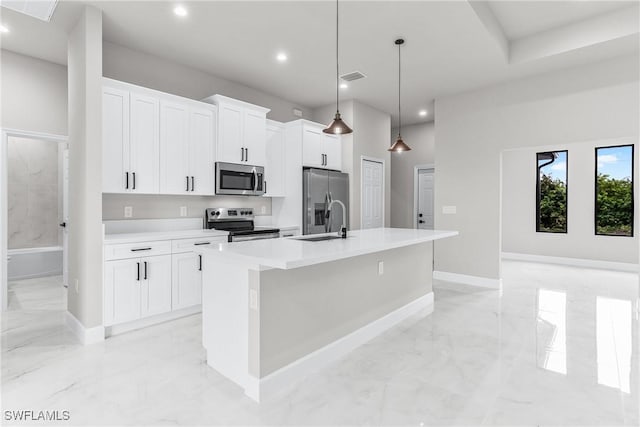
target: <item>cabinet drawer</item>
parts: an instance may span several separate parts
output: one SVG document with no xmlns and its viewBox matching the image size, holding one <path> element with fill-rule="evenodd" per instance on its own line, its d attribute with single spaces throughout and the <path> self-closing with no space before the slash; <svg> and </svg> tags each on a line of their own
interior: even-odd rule
<svg viewBox="0 0 640 427">
<path fill-rule="evenodd" d="M 192 251 L 195 247 L 202 246 L 211 246 L 218 243 L 223 243 L 227 242 L 227 236 L 214 236 L 216 237 L 198 238 L 184 239 L 172 240 L 172 253 L 181 253 L 188 252 Z"/>
<path fill-rule="evenodd" d="M 133 258 L 161 255 L 171 255 L 171 241 L 167 240 L 168 241 L 158 241 L 144 242 L 121 244 L 105 245 L 104 250 L 104 255 L 106 261 L 111 260 Z"/>
</svg>

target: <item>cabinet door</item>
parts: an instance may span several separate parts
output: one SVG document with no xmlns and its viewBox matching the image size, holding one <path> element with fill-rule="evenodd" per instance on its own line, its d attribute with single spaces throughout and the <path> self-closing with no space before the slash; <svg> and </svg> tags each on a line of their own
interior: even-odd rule
<svg viewBox="0 0 640 427">
<path fill-rule="evenodd" d="M 322 129 L 311 127 L 305 125 L 303 128 L 303 166 L 324 167 L 323 164 L 322 137 Z"/>
<path fill-rule="evenodd" d="M 215 143 L 215 127 L 216 121 L 214 110 L 202 108 L 192 108 L 190 111 L 190 145 L 189 154 L 190 158 L 189 165 L 190 175 L 193 177 L 191 190 L 192 194 L 207 195 L 213 195 L 215 192 L 214 177 L 215 161 L 214 155 Z"/>
<path fill-rule="evenodd" d="M 158 256 L 141 258 L 141 274 L 142 278 L 141 295 L 141 316 L 144 317 L 165 313 L 171 311 L 171 255 Z"/>
<path fill-rule="evenodd" d="M 284 175 L 285 171 L 284 158 L 284 130 L 278 126 L 268 125 L 266 131 L 267 136 L 266 149 L 265 177 L 267 194 L 269 196 L 285 196 L 285 182 Z"/>
<path fill-rule="evenodd" d="M 159 192 L 159 99 L 139 94 L 130 93 L 130 173 L 136 175 L 131 177 L 130 187 L 131 191 L 150 194 Z"/>
<path fill-rule="evenodd" d="M 221 104 L 218 107 L 218 131 L 217 150 L 216 157 L 217 161 L 236 163 L 240 163 L 245 158 L 242 151 L 244 147 L 243 142 L 243 108 L 237 106 Z"/>
<path fill-rule="evenodd" d="M 105 326 L 121 323 L 138 319 L 141 313 L 141 308 L 140 303 L 142 279 L 139 274 L 140 259 L 125 259 L 127 260 L 111 261 L 105 262 L 104 281 L 104 322 Z"/>
<path fill-rule="evenodd" d="M 126 192 L 126 174 L 129 170 L 129 92 L 105 87 L 103 91 L 103 105 L 102 148 L 103 161 L 102 166 L 102 191 L 109 193 Z"/>
<path fill-rule="evenodd" d="M 323 142 L 322 146 L 326 161 L 325 168 L 335 170 L 342 171 L 342 153 L 341 140 L 338 135 L 323 134 L 322 135 Z"/>
<path fill-rule="evenodd" d="M 193 306 L 201 303 L 202 278 L 201 263 L 200 255 L 191 252 L 172 255 L 172 309 L 176 310 Z"/>
<path fill-rule="evenodd" d="M 188 181 L 189 171 L 189 108 L 185 105 L 162 101 L 160 105 L 160 193 L 167 194 L 183 194 L 189 192 L 191 187 Z"/>
<path fill-rule="evenodd" d="M 266 135 L 266 114 L 261 112 L 257 112 L 249 110 L 245 110 L 244 119 L 244 133 L 243 137 L 244 143 L 244 147 L 247 149 L 245 159 L 245 163 L 250 165 L 265 166 Z"/>
</svg>

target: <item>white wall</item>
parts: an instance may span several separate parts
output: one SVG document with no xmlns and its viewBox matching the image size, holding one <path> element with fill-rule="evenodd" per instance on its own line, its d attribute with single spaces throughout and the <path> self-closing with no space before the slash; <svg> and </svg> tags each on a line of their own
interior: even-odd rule
<svg viewBox="0 0 640 427">
<path fill-rule="evenodd" d="M 459 236 L 437 242 L 435 253 L 436 270 L 495 279 L 500 277 L 501 226 L 500 222 L 501 200 L 500 159 L 502 151 L 509 149 L 628 137 L 637 140 L 639 135 L 639 62 L 637 56 L 626 56 L 602 62 L 558 71 L 462 94 L 436 99 L 437 110 L 435 162 L 436 166 L 435 223 L 437 229 L 459 230 Z M 457 206 L 457 215 L 442 214 L 442 206 Z"/>
<path fill-rule="evenodd" d="M 618 140 L 592 141 L 508 151 L 503 152 L 502 239 L 502 251 L 515 253 L 633 263 L 638 263 L 638 239 L 637 234 L 633 237 L 596 236 L 594 232 L 594 193 L 595 147 L 626 144 L 636 142 L 622 139 Z M 536 152 L 564 150 L 568 150 L 568 210 L 567 233 L 536 233 Z M 638 230 L 638 199 L 636 198 L 634 230 Z M 638 170 L 636 166 L 634 183 L 638 183 Z"/>
<path fill-rule="evenodd" d="M 434 122 L 403 127 L 402 132 L 403 139 L 411 148 L 411 152 L 391 153 L 391 195 L 390 202 L 393 207 L 391 211 L 391 227 L 406 228 L 415 228 L 413 217 L 414 204 L 414 169 L 416 165 L 434 164 L 435 132 Z M 391 131 L 391 141 L 395 141 L 398 131 L 397 127 Z"/>
<path fill-rule="evenodd" d="M 0 50 L 0 78 L 1 82 L 0 125 L 4 128 L 8 128 L 61 135 L 67 135 L 67 67 L 4 50 Z"/>
<path fill-rule="evenodd" d="M 385 227 L 390 225 L 391 163 L 390 154 L 387 150 L 390 145 L 389 138 L 390 130 L 390 115 L 360 102 L 351 100 L 340 104 L 340 110 L 343 120 L 355 131 L 351 134 L 342 136 L 342 158 L 343 172 L 349 173 L 350 211 L 349 220 L 351 229 L 359 229 L 361 224 L 361 157 L 364 156 L 384 160 L 385 164 L 384 202 L 385 206 Z M 313 120 L 320 123 L 330 123 L 335 113 L 335 104 L 316 109 L 313 113 Z"/>
</svg>

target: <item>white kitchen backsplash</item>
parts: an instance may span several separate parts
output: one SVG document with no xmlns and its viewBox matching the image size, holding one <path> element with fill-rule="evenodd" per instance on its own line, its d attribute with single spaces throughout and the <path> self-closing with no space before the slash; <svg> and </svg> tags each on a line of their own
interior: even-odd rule
<svg viewBox="0 0 640 427">
<path fill-rule="evenodd" d="M 127 220 L 121 220 L 103 221 L 105 234 L 139 233 L 146 232 L 171 231 L 177 231 L 203 229 L 203 218 L 169 218 L 165 219 L 149 219 Z"/>
</svg>

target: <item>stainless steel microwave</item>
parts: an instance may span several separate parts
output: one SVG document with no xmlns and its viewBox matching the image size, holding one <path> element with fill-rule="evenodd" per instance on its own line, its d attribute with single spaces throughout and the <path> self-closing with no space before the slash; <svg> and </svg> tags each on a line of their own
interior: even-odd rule
<svg viewBox="0 0 640 427">
<path fill-rule="evenodd" d="M 265 194 L 264 168 L 260 166 L 256 166 L 241 164 L 216 162 L 215 166 L 216 172 L 216 177 L 215 182 L 217 195 L 238 195 L 257 196 Z"/>
</svg>

